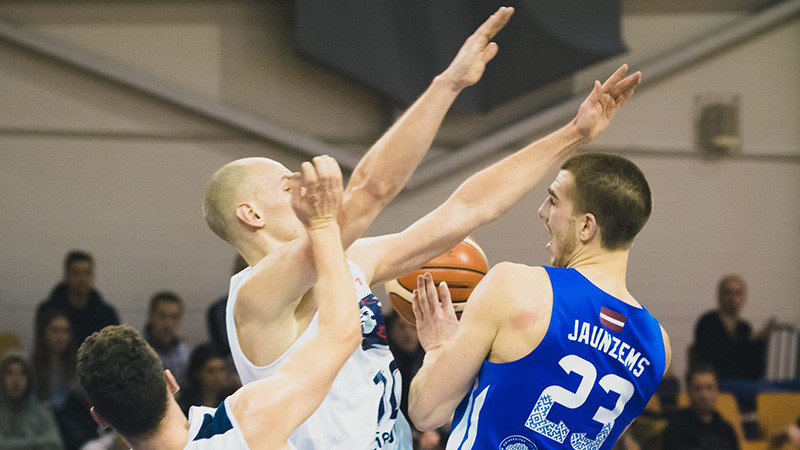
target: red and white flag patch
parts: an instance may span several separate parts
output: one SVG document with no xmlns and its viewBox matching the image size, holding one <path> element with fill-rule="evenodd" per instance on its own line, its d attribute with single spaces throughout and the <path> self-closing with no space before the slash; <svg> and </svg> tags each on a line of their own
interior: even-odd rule
<svg viewBox="0 0 800 450">
<path fill-rule="evenodd" d="M 615 332 L 620 333 L 624 326 L 626 320 L 626 316 L 622 314 L 606 308 L 601 306 L 600 318 L 601 324 Z"/>
</svg>

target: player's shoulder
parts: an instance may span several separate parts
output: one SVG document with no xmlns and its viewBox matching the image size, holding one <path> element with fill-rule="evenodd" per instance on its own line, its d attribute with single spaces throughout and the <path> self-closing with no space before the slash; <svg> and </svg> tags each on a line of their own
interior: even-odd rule
<svg viewBox="0 0 800 450">
<path fill-rule="evenodd" d="M 550 284 L 549 277 L 545 269 L 540 266 L 531 266 L 519 263 L 505 261 L 497 264 L 492 267 L 487 274 L 486 278 L 493 283 L 518 288 L 522 287 L 529 288 L 547 286 Z"/>
<path fill-rule="evenodd" d="M 529 266 L 524 264 L 508 262 L 500 262 L 491 268 L 479 285 L 492 292 L 492 296 L 501 296 L 508 299 L 517 298 L 526 302 L 539 300 L 544 301 L 552 298 L 549 276 L 544 268 L 540 266 Z"/>
</svg>

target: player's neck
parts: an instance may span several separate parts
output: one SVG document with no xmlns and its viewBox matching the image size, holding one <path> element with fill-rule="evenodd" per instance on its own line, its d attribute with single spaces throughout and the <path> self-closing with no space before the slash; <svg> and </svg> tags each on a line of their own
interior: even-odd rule
<svg viewBox="0 0 800 450">
<path fill-rule="evenodd" d="M 186 417 L 175 402 L 170 402 L 165 416 L 162 420 L 158 430 L 155 434 L 146 439 L 138 440 L 129 440 L 133 449 L 139 450 L 174 449 L 183 449 L 187 444 L 189 424 Z"/>
<path fill-rule="evenodd" d="M 239 240 L 233 245 L 239 253 L 251 267 L 255 266 L 258 262 L 278 247 L 286 243 L 273 238 L 263 231 L 257 231 Z"/>
<path fill-rule="evenodd" d="M 605 292 L 625 302 L 636 306 L 640 306 L 627 290 L 626 280 L 628 257 L 628 250 L 621 250 L 611 251 L 600 249 L 592 249 L 586 248 L 585 251 L 578 251 L 568 266 L 577 270 L 590 281 Z"/>
</svg>

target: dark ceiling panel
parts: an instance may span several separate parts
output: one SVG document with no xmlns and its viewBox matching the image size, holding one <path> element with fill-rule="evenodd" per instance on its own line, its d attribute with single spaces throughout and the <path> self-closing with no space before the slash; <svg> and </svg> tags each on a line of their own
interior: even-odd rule
<svg viewBox="0 0 800 450">
<path fill-rule="evenodd" d="M 422 0 L 339 0 L 334 2 L 322 0 L 298 0 L 296 11 L 296 47 L 301 54 L 366 85 L 387 97 L 403 104 L 411 104 L 426 87 L 432 78 L 445 68 L 468 35 L 502 4 L 493 2 L 467 2 L 455 0 L 426 1 Z M 620 36 L 620 0 L 525 0 L 507 3 L 517 9 L 508 26 L 496 38 L 501 52 L 489 66 L 482 81 L 462 94 L 454 107 L 462 112 L 484 112 L 507 100 L 594 63 L 626 51 Z"/>
</svg>

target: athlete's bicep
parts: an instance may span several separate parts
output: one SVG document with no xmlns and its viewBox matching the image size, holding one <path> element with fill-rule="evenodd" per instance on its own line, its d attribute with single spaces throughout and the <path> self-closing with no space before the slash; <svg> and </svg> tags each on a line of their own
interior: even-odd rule
<svg viewBox="0 0 800 450">
<path fill-rule="evenodd" d="M 444 253 L 454 247 L 474 229 L 474 218 L 468 218 L 466 211 L 458 201 L 448 201 L 437 209 L 420 219 L 402 232 L 373 238 L 361 239 L 348 250 L 348 257 L 356 261 L 368 277 L 371 283 L 386 281 L 406 274 L 420 267 L 431 259 Z"/>
</svg>

